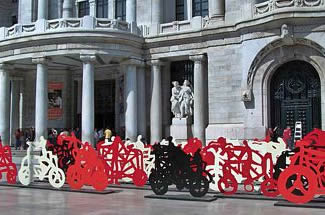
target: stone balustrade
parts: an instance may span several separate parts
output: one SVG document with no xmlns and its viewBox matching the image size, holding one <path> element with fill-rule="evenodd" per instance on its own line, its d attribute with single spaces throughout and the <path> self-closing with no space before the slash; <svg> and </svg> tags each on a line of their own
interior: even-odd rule
<svg viewBox="0 0 325 215">
<path fill-rule="evenodd" d="M 265 15 L 274 11 L 279 11 L 282 9 L 291 9 L 295 10 L 301 8 L 305 9 L 307 8 L 320 9 L 324 9 L 324 4 L 325 0 L 271 0 L 260 3 L 254 5 L 254 16 Z"/>
<path fill-rule="evenodd" d="M 191 20 L 177 21 L 176 21 L 169 23 L 160 24 L 160 30 L 159 34 L 175 33 L 179 32 L 190 31 L 198 30 L 202 29 L 205 25 L 206 21 L 205 19 L 199 16 L 195 17 L 194 16 Z"/>
<path fill-rule="evenodd" d="M 65 31 L 74 29 L 82 31 L 91 29 L 94 30 L 102 30 L 126 32 L 138 35 L 142 34 L 141 29 L 135 28 L 128 23 L 124 21 L 118 20 L 114 20 L 102 18 L 95 18 L 90 16 L 86 16 L 82 18 L 64 18 L 52 20 L 39 20 L 33 23 L 27 24 L 17 24 L 8 28 L 4 27 L 0 27 L 0 41 L 13 38 L 30 35 L 44 33 L 60 31 Z"/>
</svg>

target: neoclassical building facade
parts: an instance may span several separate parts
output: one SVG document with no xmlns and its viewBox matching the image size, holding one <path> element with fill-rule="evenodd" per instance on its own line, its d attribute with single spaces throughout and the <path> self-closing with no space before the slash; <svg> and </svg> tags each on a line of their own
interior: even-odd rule
<svg viewBox="0 0 325 215">
<path fill-rule="evenodd" d="M 325 128 L 325 108 L 324 104 L 325 88 L 325 4 L 323 0 L 114 0 L 3 0 L 0 9 L 0 134 L 4 144 L 13 143 L 15 129 L 35 127 L 36 137 L 47 136 L 47 128 L 68 128 L 81 127 L 83 141 L 94 142 L 94 128 L 110 127 L 118 134 L 134 140 L 140 133 L 152 143 L 172 134 L 177 134 L 180 140 L 194 135 L 205 142 L 221 136 L 239 139 L 263 138 L 267 128 L 294 126 L 296 121 L 302 121 L 304 135 L 314 127 Z M 194 91 L 193 119 L 179 125 L 170 112 L 171 81 L 190 80 Z"/>
</svg>

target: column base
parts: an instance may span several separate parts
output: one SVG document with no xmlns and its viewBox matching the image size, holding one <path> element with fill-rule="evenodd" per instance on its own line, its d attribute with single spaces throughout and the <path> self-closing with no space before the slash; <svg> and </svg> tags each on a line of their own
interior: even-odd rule
<svg viewBox="0 0 325 215">
<path fill-rule="evenodd" d="M 172 120 L 172 124 L 170 127 L 170 135 L 175 138 L 176 141 L 186 141 L 191 137 L 193 137 L 192 126 L 192 119 L 191 117 L 189 118 L 173 118 Z"/>
<path fill-rule="evenodd" d="M 205 27 L 212 26 L 217 26 L 224 25 L 225 17 L 222 15 L 218 15 L 220 16 L 216 16 L 208 17 L 210 18 L 206 21 L 205 26 Z"/>
</svg>

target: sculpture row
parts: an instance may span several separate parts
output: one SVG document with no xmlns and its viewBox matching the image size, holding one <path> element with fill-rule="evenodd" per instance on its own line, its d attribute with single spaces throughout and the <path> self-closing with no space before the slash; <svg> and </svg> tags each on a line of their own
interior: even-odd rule
<svg viewBox="0 0 325 215">
<path fill-rule="evenodd" d="M 187 144 L 181 146 L 177 149 L 170 147 L 173 141 L 169 141 L 169 152 L 164 157 L 163 165 L 156 163 L 155 169 L 152 174 L 157 175 L 156 171 L 165 173 L 154 181 L 150 181 L 153 191 L 157 194 L 162 194 L 166 193 L 168 188 L 162 189 L 162 185 L 157 190 L 157 183 L 164 184 L 165 187 L 172 183 L 178 188 L 183 188 L 182 183 L 187 182 L 192 185 L 196 179 L 185 177 L 197 174 L 195 177 L 201 175 L 207 179 L 201 180 L 200 187 L 202 192 L 199 196 L 203 196 L 207 191 L 205 183 L 210 182 L 210 189 L 216 190 L 228 195 L 235 194 L 238 188 L 238 183 L 243 183 L 245 191 L 252 192 L 259 189 L 264 196 L 275 197 L 281 194 L 286 200 L 299 204 L 307 203 L 313 199 L 316 194 L 325 194 L 325 132 L 315 128 L 315 130 L 306 135 L 303 139 L 296 142 L 296 148 L 292 151 L 286 149 L 286 143 L 280 138 L 275 142 L 249 141 L 228 141 L 224 138 L 220 138 L 216 141 L 212 141 L 206 147 L 202 147 L 202 143 L 197 139 L 190 139 Z M 180 156 L 183 153 L 189 157 L 176 164 L 174 156 L 175 152 Z M 176 174 L 179 172 L 184 172 L 193 170 L 181 178 Z M 201 161 L 196 163 L 192 167 L 191 160 Z M 256 182 L 261 183 L 258 187 Z M 192 195 L 191 186 L 189 188 Z M 178 152 L 182 148 L 182 152 Z"/>
<path fill-rule="evenodd" d="M 305 203 L 311 200 L 315 194 L 325 194 L 325 132 L 315 129 L 301 140 L 296 142 L 296 147 L 294 151 L 286 150 L 286 144 L 280 137 L 278 142 L 249 141 L 227 140 L 221 137 L 216 141 L 211 142 L 204 148 L 201 141 L 196 138 L 191 139 L 186 143 L 178 145 L 170 138 L 152 146 L 146 145 L 140 141 L 141 137 L 134 143 L 128 141 L 124 142 L 118 137 L 112 139 L 112 143 L 106 140 L 98 144 L 97 151 L 87 143 L 83 143 L 74 136 L 59 136 L 55 145 L 49 143 L 43 138 L 38 142 L 29 142 L 28 154 L 23 158 L 18 175 L 19 181 L 24 185 L 28 185 L 36 178 L 43 180 L 47 179 L 54 188 L 61 188 L 66 181 L 72 189 L 79 189 L 85 184 L 93 186 L 97 190 L 103 190 L 111 183 L 118 184 L 121 180 L 131 182 L 138 186 L 143 186 L 149 180 L 152 190 L 159 195 L 165 194 L 168 190 L 168 185 L 175 184 L 177 189 L 188 188 L 192 196 L 199 197 L 203 196 L 208 192 L 209 188 L 230 195 L 236 193 L 239 183 L 244 184 L 244 190 L 248 192 L 258 191 L 267 196 L 274 197 L 280 194 L 286 199 L 295 203 Z M 6 173 L 8 183 L 16 183 L 17 168 L 13 162 L 10 147 L 0 145 L 1 173 Z"/>
</svg>

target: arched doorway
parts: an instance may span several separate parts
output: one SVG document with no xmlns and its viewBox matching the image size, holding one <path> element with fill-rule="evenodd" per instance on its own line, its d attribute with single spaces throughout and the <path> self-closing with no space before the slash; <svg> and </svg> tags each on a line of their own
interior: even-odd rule
<svg viewBox="0 0 325 215">
<path fill-rule="evenodd" d="M 320 80 L 316 70 L 311 64 L 303 61 L 291 61 L 284 64 L 277 69 L 271 80 L 270 86 L 271 124 L 272 128 L 279 126 L 282 128 L 289 126 L 293 129 L 296 121 L 302 121 L 303 129 L 303 136 L 309 132 L 314 128 L 321 128 L 321 93 Z"/>
</svg>

